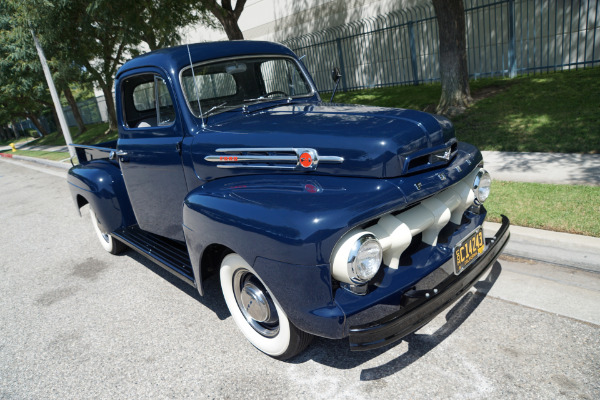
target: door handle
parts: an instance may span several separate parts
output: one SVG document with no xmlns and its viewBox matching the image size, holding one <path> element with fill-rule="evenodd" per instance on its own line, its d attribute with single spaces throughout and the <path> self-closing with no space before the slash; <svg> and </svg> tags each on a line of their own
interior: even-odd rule
<svg viewBox="0 0 600 400">
<path fill-rule="evenodd" d="M 126 157 L 128 154 L 129 153 L 123 150 L 119 150 L 115 153 L 118 158 L 119 156 L 120 161 L 123 162 L 127 162 L 129 161 L 129 157 Z"/>
</svg>

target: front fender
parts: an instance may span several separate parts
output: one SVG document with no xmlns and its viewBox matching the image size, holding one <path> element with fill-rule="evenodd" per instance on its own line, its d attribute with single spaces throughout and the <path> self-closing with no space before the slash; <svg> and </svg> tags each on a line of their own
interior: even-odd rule
<svg viewBox="0 0 600 400">
<path fill-rule="evenodd" d="M 237 253 L 253 267 L 285 310 L 292 322 L 302 330 L 327 337 L 341 337 L 345 317 L 333 300 L 329 264 L 329 257 L 337 241 L 352 226 L 402 204 L 404 198 L 398 187 L 382 180 L 353 178 L 254 175 L 216 180 L 192 191 L 185 199 L 183 214 L 184 230 L 196 281 L 201 292 L 202 279 L 200 262 L 205 249 L 212 244 L 223 245 Z"/>
<path fill-rule="evenodd" d="M 109 233 L 120 227 L 132 225 L 136 222 L 120 169 L 116 166 L 107 161 L 97 160 L 84 165 L 77 165 L 69 170 L 67 179 L 73 199 L 79 208 L 82 204 L 80 198 L 85 199 L 94 210 L 98 219 L 100 230 Z"/>
<path fill-rule="evenodd" d="M 384 180 L 317 176 L 309 178 L 305 176 L 258 176 L 254 175 L 216 180 L 190 192 L 184 202 L 183 222 L 188 230 L 200 233 L 199 241 L 203 248 L 214 242 L 231 248 L 252 265 L 256 257 L 266 257 L 270 259 L 293 264 L 310 265 L 328 264 L 331 251 L 342 234 L 356 224 L 404 204 L 404 196 L 398 187 Z"/>
</svg>

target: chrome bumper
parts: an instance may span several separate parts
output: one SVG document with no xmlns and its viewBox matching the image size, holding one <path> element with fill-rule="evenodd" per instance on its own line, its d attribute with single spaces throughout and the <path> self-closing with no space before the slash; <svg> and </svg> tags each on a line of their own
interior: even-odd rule
<svg viewBox="0 0 600 400">
<path fill-rule="evenodd" d="M 486 249 L 482 255 L 461 274 L 449 277 L 435 287 L 430 289 L 425 295 L 418 299 L 411 298 L 401 310 L 379 320 L 363 325 L 351 326 L 349 330 L 349 338 L 351 350 L 356 351 L 368 350 L 381 347 L 399 340 L 423 326 L 429 322 L 470 289 L 488 270 L 495 262 L 507 243 L 510 236 L 509 228 L 510 222 L 506 216 L 502 216 L 502 225 L 494 237 L 486 240 Z M 412 297 L 406 294 L 402 296 Z"/>
</svg>

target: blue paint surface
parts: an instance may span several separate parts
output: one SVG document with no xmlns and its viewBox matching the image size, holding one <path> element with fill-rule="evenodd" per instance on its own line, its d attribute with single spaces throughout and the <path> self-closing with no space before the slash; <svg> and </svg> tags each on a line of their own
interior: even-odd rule
<svg viewBox="0 0 600 400">
<path fill-rule="evenodd" d="M 476 168 L 482 157 L 474 146 L 456 141 L 453 125 L 445 118 L 411 110 L 323 103 L 317 93 L 303 99 L 275 99 L 210 116 L 203 121 L 191 114 L 179 82 L 179 72 L 189 65 L 188 47 L 182 46 L 156 51 L 129 61 L 117 72 L 116 95 L 119 136 L 116 149 L 128 154 L 111 161 L 97 160 L 72 168 L 68 174 L 71 190 L 77 205 L 82 197 L 97 210 L 99 222 L 108 232 L 134 224 L 150 232 L 187 243 L 196 282 L 202 294 L 201 260 L 206 249 L 217 243 L 241 255 L 255 269 L 286 311 L 293 323 L 301 329 L 324 337 L 339 338 L 347 335 L 348 321 L 366 311 L 383 305 L 397 307 L 401 294 L 451 258 L 451 248 L 483 221 L 486 214 L 472 215 L 439 246 L 418 249 L 413 252 L 411 264 L 397 270 L 387 268 L 378 285 L 365 296 L 358 296 L 335 286 L 330 273 L 330 257 L 336 243 L 350 229 L 367 223 L 390 212 L 398 212 L 454 184 Z M 167 126 L 140 129 L 128 127 L 124 120 L 122 83 L 140 74 L 154 74 L 164 80 L 176 110 L 173 122 Z M 295 169 L 219 168 L 205 157 L 218 155 L 221 148 L 305 148 L 317 150 L 319 156 L 339 156 L 344 162 L 321 163 L 314 169 Z M 287 47 L 267 42 L 234 41 L 191 45 L 189 49 L 193 64 L 236 56 L 275 55 L 298 59 Z M 450 162 L 427 163 L 429 153 L 452 148 Z"/>
</svg>

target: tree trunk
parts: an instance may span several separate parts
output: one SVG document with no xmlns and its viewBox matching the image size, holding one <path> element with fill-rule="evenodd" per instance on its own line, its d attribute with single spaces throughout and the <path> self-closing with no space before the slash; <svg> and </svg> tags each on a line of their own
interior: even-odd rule
<svg viewBox="0 0 600 400">
<path fill-rule="evenodd" d="M 466 46 L 466 38 L 464 8 L 463 0 L 431 0 L 436 11 L 439 34 L 440 71 L 442 90 L 442 94 L 436 110 L 439 114 L 455 115 L 464 111 L 472 101 L 470 93 Z"/>
<path fill-rule="evenodd" d="M 114 100 L 113 100 L 111 88 L 113 86 L 107 82 L 106 84 L 102 84 L 101 86 L 105 99 L 107 110 L 109 127 L 108 131 L 118 131 L 116 113 Z"/>
<path fill-rule="evenodd" d="M 214 0 L 204 0 L 203 2 L 215 17 L 219 20 L 225 31 L 229 40 L 244 40 L 243 34 L 238 25 L 239 18 L 245 6 L 246 0 L 237 0 L 236 3 L 235 8 L 232 7 L 231 0 L 222 0 L 220 5 Z"/>
<path fill-rule="evenodd" d="M 70 89 L 67 85 L 63 90 L 66 99 L 70 106 L 73 113 L 74 118 L 77 124 L 78 128 L 80 134 L 86 131 L 87 129 L 82 118 L 79 108 Z"/>
<path fill-rule="evenodd" d="M 221 22 L 223 26 L 229 40 L 243 40 L 244 38 L 243 34 L 237 23 L 237 20 L 230 18 L 224 18 Z"/>
<path fill-rule="evenodd" d="M 37 117 L 37 116 L 32 113 L 29 113 L 27 116 L 32 122 L 36 127 L 42 136 L 44 136 L 48 135 L 48 133 Z"/>
<path fill-rule="evenodd" d="M 64 136 L 64 132 L 62 131 L 62 127 L 61 127 L 59 118 L 55 107 L 53 105 L 51 108 L 52 115 L 54 120 L 54 124 L 56 127 L 56 131 L 62 135 Z M 52 129 L 52 126 L 50 126 L 50 129 Z"/>
<path fill-rule="evenodd" d="M 16 122 L 13 120 L 11 120 L 11 124 L 13 132 L 16 140 L 17 139 L 20 137 L 17 127 Z"/>
</svg>

